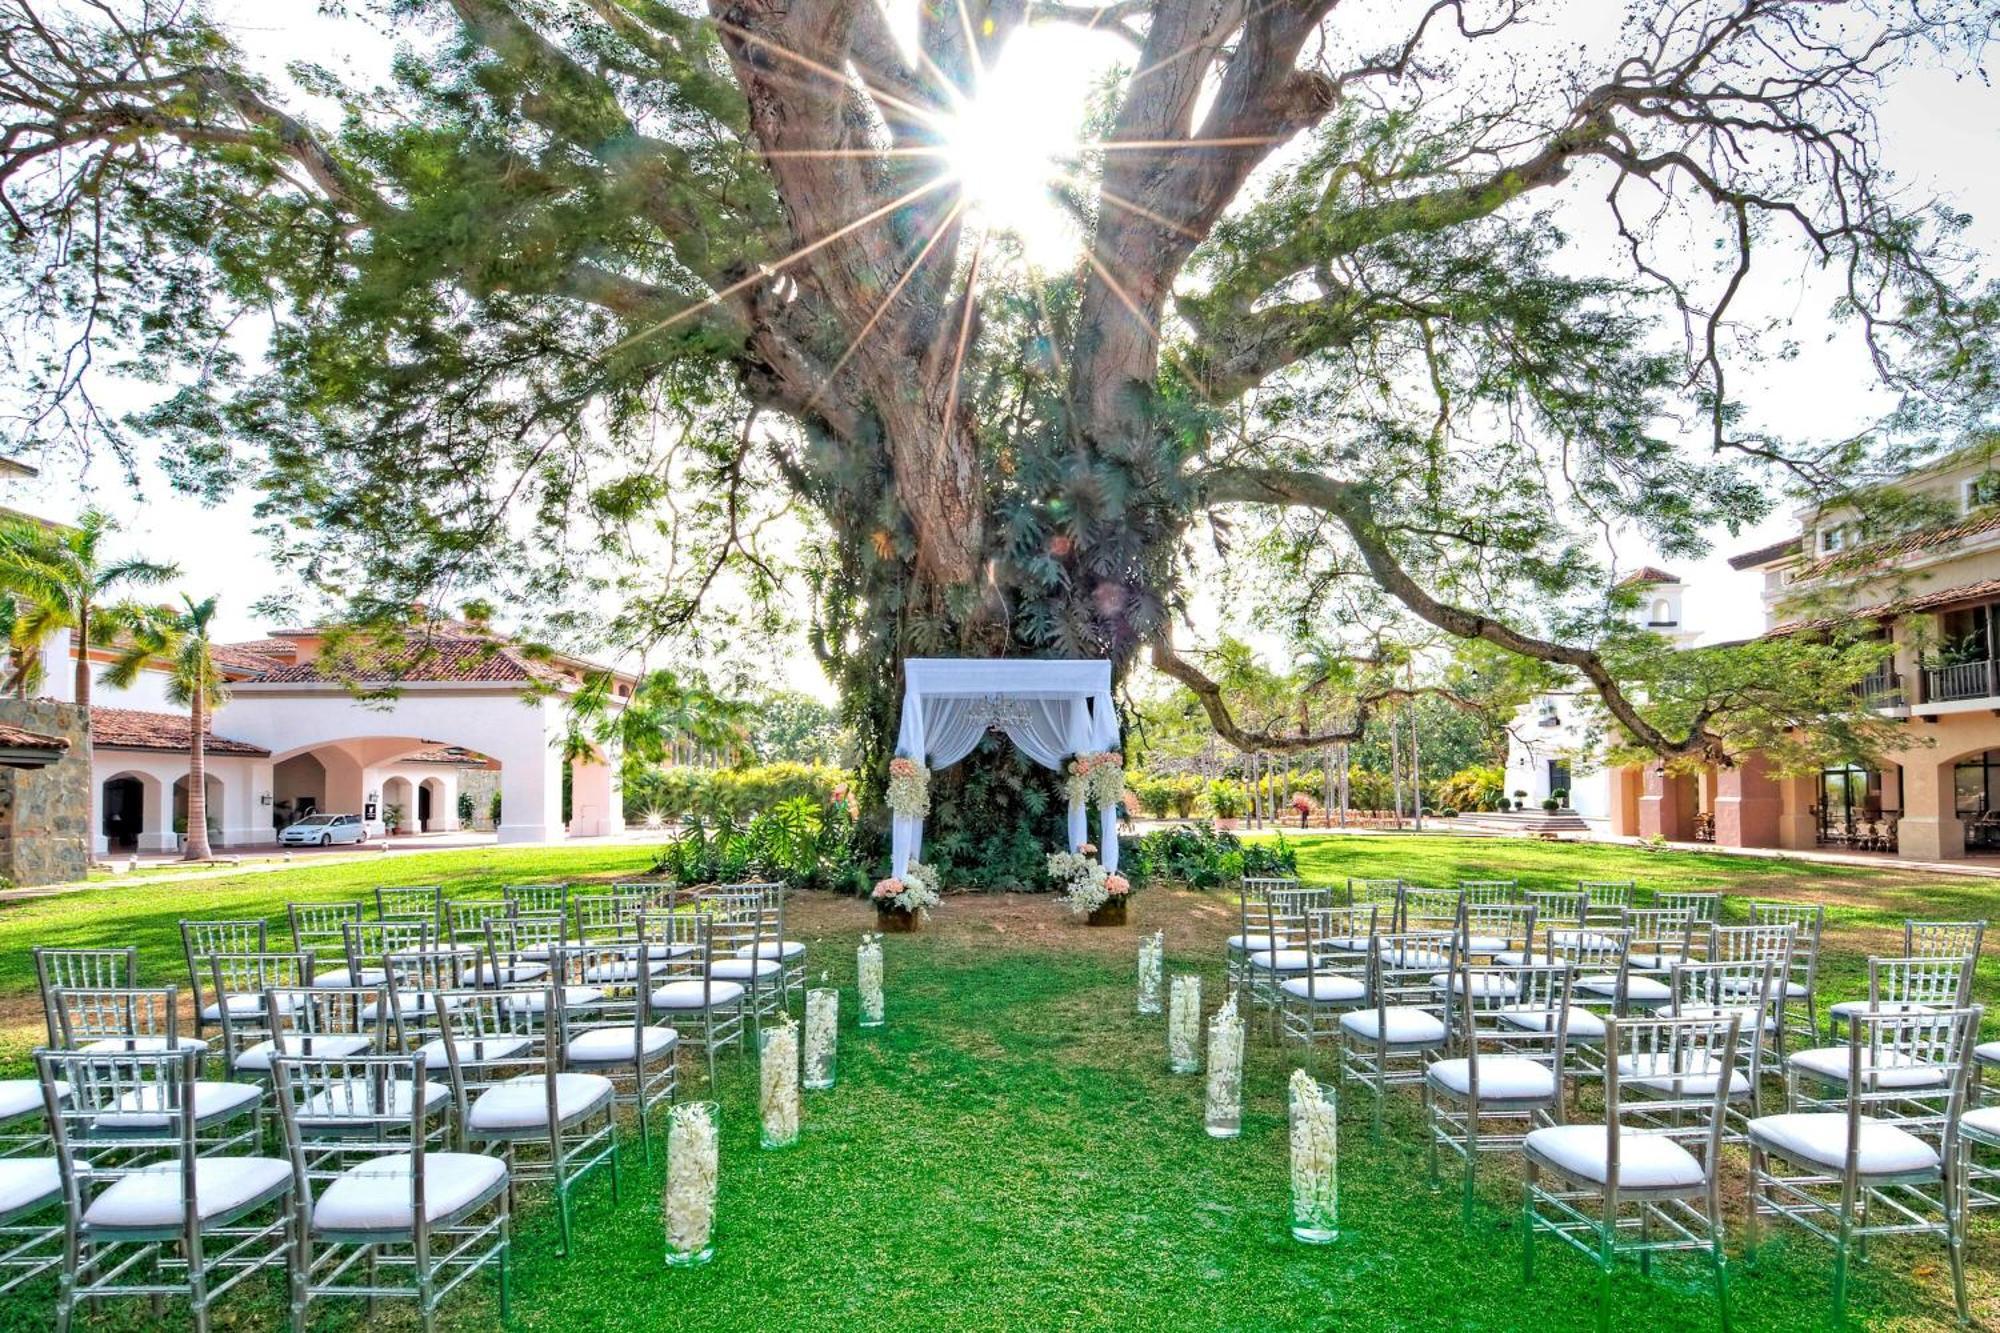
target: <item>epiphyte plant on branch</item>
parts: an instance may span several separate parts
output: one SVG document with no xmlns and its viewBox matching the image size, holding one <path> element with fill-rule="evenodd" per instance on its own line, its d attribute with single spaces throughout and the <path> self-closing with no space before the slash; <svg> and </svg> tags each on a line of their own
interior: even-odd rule
<svg viewBox="0 0 2000 1333">
<path fill-rule="evenodd" d="M 1659 718 L 1619 679 L 1598 533 L 1615 527 L 1671 556 L 1765 513 L 1780 484 L 1832 490 L 1906 461 L 1912 433 L 1936 439 L 1985 383 L 1985 296 L 1954 246 L 1963 219 L 1898 194 L 1881 159 L 1875 113 L 1905 70 L 1972 68 L 1994 25 L 1990 5 L 1910 0 L 1441 0 L 1423 7 L 1323 0 L 927 0 L 909 7 L 843 0 L 383 0 L 322 15 L 396 47 L 375 83 L 302 62 L 276 78 L 198 1 L 0 0 L 0 158 L 17 436 L 127 450 L 151 432 L 181 485 L 213 489 L 248 470 L 296 567 L 326 587 L 368 587 L 375 608 L 438 600 L 439 587 L 558 601 L 580 580 L 608 580 L 625 595 L 616 630 L 640 645 L 689 628 L 720 566 L 809 586 L 813 642 L 841 690 L 867 766 L 887 763 L 901 659 L 919 653 L 1157 656 L 1179 676 L 1200 675 L 1170 648 L 1196 528 L 1213 512 L 1295 525 L 1306 554 L 1347 563 L 1428 624 L 1580 673 L 1633 741 L 1662 755 L 1707 755 L 1721 743 L 1702 704 Z M 1012 238 L 968 213 L 968 188 L 1002 134 L 982 97 L 1010 46 L 1047 24 L 1113 44 L 1073 138 L 1027 155 L 1081 235 L 1070 263 L 1025 265 Z M 1814 441 L 1763 428 L 1738 388 L 1785 334 L 1736 317 L 1751 271 L 1806 260 L 1900 402 L 1893 429 Z M 810 517 L 816 536 L 788 571 L 743 534 L 786 505 Z M 117 421 L 89 388 L 108 369 L 161 381 L 155 405 Z M 713 499 L 699 514 L 660 517 L 690 487 Z"/>
</svg>

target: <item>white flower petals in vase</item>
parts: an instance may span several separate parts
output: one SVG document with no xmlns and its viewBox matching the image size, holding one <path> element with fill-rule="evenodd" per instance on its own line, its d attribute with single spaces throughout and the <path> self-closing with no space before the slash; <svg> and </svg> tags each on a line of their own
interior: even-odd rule
<svg viewBox="0 0 2000 1333">
<path fill-rule="evenodd" d="M 821 986 L 807 991 L 804 1032 L 804 1087 L 809 1090 L 831 1089 L 835 1084 L 839 1001 L 839 991 Z"/>
<path fill-rule="evenodd" d="M 1161 1012 L 1161 994 L 1164 954 L 1164 931 L 1158 931 L 1141 939 L 1138 952 L 1137 1012 L 1142 1015 L 1155 1015 Z"/>
<path fill-rule="evenodd" d="M 1236 996 L 1232 992 L 1211 1020 L 1208 1033 L 1207 1082 L 1204 1127 L 1211 1138 L 1234 1138 L 1240 1134 L 1242 1076 L 1244 1044 L 1244 1024 L 1237 1011 Z"/>
<path fill-rule="evenodd" d="M 884 1025 L 883 958 L 880 935 L 864 934 L 857 952 L 857 984 L 860 1002 L 859 1026 L 866 1029 Z"/>
<path fill-rule="evenodd" d="M 766 1148 L 787 1148 L 798 1140 L 800 1120 L 799 1087 L 799 1064 L 800 1054 L 797 1025 L 788 1020 L 763 1031 L 760 1050 L 760 1086 L 759 1105 L 762 1146 Z"/>
<path fill-rule="evenodd" d="M 662 1201 L 667 1265 L 677 1267 L 705 1264 L 712 1256 L 719 1164 L 717 1103 L 706 1101 L 679 1104 L 670 1109 L 666 1141 L 667 1169 Z"/>
<path fill-rule="evenodd" d="M 1334 1090 L 1319 1082 L 1303 1069 L 1297 1069 L 1290 1078 L 1290 1156 L 1292 1217 L 1291 1232 L 1301 1242 L 1317 1244 L 1328 1243 L 1338 1238 L 1337 1133 L 1337 1109 Z"/>
<path fill-rule="evenodd" d="M 1202 1020 L 1199 975 L 1185 974 L 1172 978 L 1167 1032 L 1169 1068 L 1172 1073 L 1198 1073 L 1201 1068 L 1201 1030 Z"/>
</svg>

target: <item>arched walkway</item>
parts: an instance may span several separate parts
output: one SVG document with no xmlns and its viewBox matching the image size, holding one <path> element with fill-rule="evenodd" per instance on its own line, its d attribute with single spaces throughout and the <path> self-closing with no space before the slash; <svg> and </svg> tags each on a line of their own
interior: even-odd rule
<svg viewBox="0 0 2000 1333">
<path fill-rule="evenodd" d="M 451 794 L 445 781 L 438 777 L 428 777 L 419 782 L 417 788 L 417 830 L 425 833 L 442 831 L 456 827 L 455 811 L 450 808 Z"/>
<path fill-rule="evenodd" d="M 381 785 L 380 819 L 389 833 L 409 833 L 417 830 L 418 812 L 414 785 L 406 777 L 392 776 L 384 779 Z"/>
<path fill-rule="evenodd" d="M 162 802 L 163 789 L 158 779 L 146 773 L 127 771 L 106 778 L 100 786 L 98 831 L 108 851 L 123 852 L 160 849 L 146 845 L 145 838 L 149 831 L 158 834 L 166 828 Z"/>
<path fill-rule="evenodd" d="M 223 825 L 225 786 L 219 777 L 212 773 L 207 775 L 204 785 L 206 812 L 205 816 L 212 842 L 219 842 Z M 188 830 L 188 777 L 181 777 L 173 785 L 172 828 L 177 835 L 184 835 Z"/>
</svg>

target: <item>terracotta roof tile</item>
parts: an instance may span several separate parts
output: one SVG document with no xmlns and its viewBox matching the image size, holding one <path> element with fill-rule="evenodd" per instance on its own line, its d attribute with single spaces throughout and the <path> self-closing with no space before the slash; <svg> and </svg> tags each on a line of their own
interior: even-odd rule
<svg viewBox="0 0 2000 1333">
<path fill-rule="evenodd" d="M 57 753 L 66 752 L 70 743 L 64 738 L 33 732 L 5 723 L 0 723 L 0 749 L 47 751 Z"/>
<path fill-rule="evenodd" d="M 1793 575 L 1795 581 L 1815 578 L 1828 572 L 1848 572 L 1877 567 L 1895 558 L 1947 547 L 1967 538 L 2000 529 L 2000 506 L 1978 512 L 1952 523 L 1920 529 L 1870 542 L 1856 548 L 1820 557 L 1801 567 Z"/>
<path fill-rule="evenodd" d="M 2000 599 L 2000 579 L 1988 579 L 1934 590 L 1920 594 L 1855 608 L 1838 616 L 1827 616 L 1784 624 L 1773 628 L 1767 636 L 1792 634 L 1805 629 L 1822 629 L 1844 621 L 1885 618 L 1934 610 L 1960 603 Z"/>
<path fill-rule="evenodd" d="M 228 671 L 242 671 L 255 675 L 287 665 L 289 659 L 263 654 L 239 645 L 216 644 L 211 646 L 211 656 L 218 666 Z"/>
<path fill-rule="evenodd" d="M 190 748 L 192 733 L 190 717 L 182 714 L 159 713 L 93 705 L 90 710 L 93 747 L 184 752 Z M 269 751 L 249 743 L 215 735 L 211 730 L 205 745 L 206 753 L 268 757 Z"/>
<path fill-rule="evenodd" d="M 1646 586 L 1661 584 L 1680 584 L 1682 580 L 1679 576 L 1665 571 L 1653 566 L 1645 566 L 1620 580 L 1616 586 L 1621 587 Z"/>
<path fill-rule="evenodd" d="M 484 766 L 492 763 L 488 756 L 464 747 L 454 746 L 440 746 L 410 755 L 396 762 L 408 763 L 447 764 L 465 766 Z"/>
<path fill-rule="evenodd" d="M 1731 568 L 1739 571 L 1754 568 L 1784 557 L 1798 553 L 1802 546 L 1802 537 L 1793 536 L 1730 558 L 1728 562 Z"/>
<path fill-rule="evenodd" d="M 303 663 L 280 665 L 257 676 L 259 683 L 322 683 L 358 679 L 370 682 L 560 683 L 571 679 L 556 667 L 534 660 L 515 646 L 499 640 L 442 634 L 417 635 L 404 645 L 382 649 L 358 645 L 351 651 L 325 654 Z"/>
</svg>

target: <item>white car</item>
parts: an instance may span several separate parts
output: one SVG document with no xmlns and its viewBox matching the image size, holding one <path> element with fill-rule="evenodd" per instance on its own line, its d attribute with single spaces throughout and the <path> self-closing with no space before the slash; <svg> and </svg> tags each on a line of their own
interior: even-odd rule
<svg viewBox="0 0 2000 1333">
<path fill-rule="evenodd" d="M 360 817 L 353 814 L 314 814 L 295 822 L 281 830 L 279 836 L 280 844 L 286 846 L 307 845 L 328 846 L 338 844 L 366 842 L 367 830 Z"/>
</svg>

